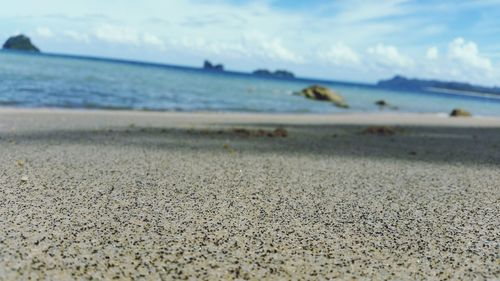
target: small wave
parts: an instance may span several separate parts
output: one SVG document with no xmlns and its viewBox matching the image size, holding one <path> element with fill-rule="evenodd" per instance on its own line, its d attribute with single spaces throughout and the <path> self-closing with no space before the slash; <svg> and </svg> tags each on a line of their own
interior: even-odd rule
<svg viewBox="0 0 500 281">
<path fill-rule="evenodd" d="M 22 104 L 21 102 L 17 101 L 0 101 L 0 106 L 16 106 Z"/>
<path fill-rule="evenodd" d="M 42 93 L 45 91 L 41 88 L 23 88 L 25 87 L 21 88 L 14 89 L 14 91 L 29 93 Z"/>
</svg>

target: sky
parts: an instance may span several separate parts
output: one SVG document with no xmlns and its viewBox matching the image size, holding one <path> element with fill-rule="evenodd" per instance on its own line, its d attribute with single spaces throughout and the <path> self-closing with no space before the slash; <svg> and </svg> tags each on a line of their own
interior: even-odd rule
<svg viewBox="0 0 500 281">
<path fill-rule="evenodd" d="M 500 87 L 500 0 L 255 0 L 42 0 L 17 0 L 4 2 L 0 11 L 0 39 L 21 33 L 28 35 L 37 46 L 46 52 L 98 56 L 194 66 L 201 66 L 205 59 L 224 64 L 227 70 L 250 71 L 260 68 L 287 69 L 299 76 L 370 83 L 399 74 L 410 77 L 460 81 Z"/>
</svg>

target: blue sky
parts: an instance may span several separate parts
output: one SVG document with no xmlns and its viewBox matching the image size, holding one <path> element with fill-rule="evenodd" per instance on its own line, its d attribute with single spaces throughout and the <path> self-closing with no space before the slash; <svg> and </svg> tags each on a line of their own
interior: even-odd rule
<svg viewBox="0 0 500 281">
<path fill-rule="evenodd" d="M 26 33 L 43 51 L 143 60 L 197 66 L 205 59 L 224 63 L 228 69 L 247 71 L 264 67 L 272 69 L 286 68 L 301 76 L 353 81 L 371 82 L 397 74 L 421 78 L 433 78 L 464 81 L 489 85 L 500 85 L 500 0 L 337 0 L 299 1 L 295 0 L 107 0 L 18 0 L 3 3 L 0 13 L 0 36 L 4 38 L 17 33 Z"/>
</svg>

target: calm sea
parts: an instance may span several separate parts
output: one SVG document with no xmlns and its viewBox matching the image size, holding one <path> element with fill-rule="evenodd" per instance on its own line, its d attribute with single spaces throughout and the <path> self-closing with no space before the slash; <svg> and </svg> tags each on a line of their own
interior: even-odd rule
<svg viewBox="0 0 500 281">
<path fill-rule="evenodd" d="M 343 95 L 352 108 L 346 110 L 337 108 L 327 102 L 320 102 L 308 100 L 293 93 L 320 81 L 270 79 L 234 73 L 217 73 L 204 71 L 199 69 L 139 63 L 27 54 L 0 51 L 0 106 L 15 107 L 43 107 L 93 109 L 125 109 L 179 111 L 221 111 L 244 112 L 301 113 L 374 112 L 381 111 L 373 102 L 382 98 L 403 112 L 448 113 L 455 107 L 465 108 L 476 115 L 500 115 L 500 99 L 473 98 L 464 96 L 422 93 L 388 91 L 364 85 L 332 82 L 320 82 L 324 85 L 330 87 Z"/>
</svg>

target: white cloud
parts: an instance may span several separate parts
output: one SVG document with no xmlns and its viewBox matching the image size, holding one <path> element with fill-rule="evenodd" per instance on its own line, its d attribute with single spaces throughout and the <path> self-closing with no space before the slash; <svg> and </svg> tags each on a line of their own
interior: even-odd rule
<svg viewBox="0 0 500 281">
<path fill-rule="evenodd" d="M 334 65 L 343 66 L 349 66 L 356 65 L 360 63 L 360 58 L 358 54 L 352 49 L 344 43 L 340 42 L 335 44 L 326 51 L 319 54 L 319 59 L 325 60 Z"/>
<path fill-rule="evenodd" d="M 459 61 L 467 66 L 469 66 L 485 70 L 492 70 L 492 64 L 491 60 L 487 58 L 482 56 L 479 52 L 478 46 L 475 42 L 471 41 L 466 42 L 463 38 L 459 37 L 452 41 L 449 46 L 448 53 L 449 57 L 453 60 Z"/>
<path fill-rule="evenodd" d="M 211 55 L 231 57 L 234 58 L 261 59 L 298 64 L 305 63 L 305 59 L 284 45 L 282 41 L 278 38 L 270 39 L 257 32 L 252 32 L 244 35 L 240 40 L 236 41 L 220 40 L 206 39 L 203 37 L 184 37 L 180 39 L 175 39 L 170 42 L 176 49 L 180 48 L 194 52 L 198 55 Z"/>
<path fill-rule="evenodd" d="M 377 44 L 376 46 L 368 48 L 367 52 L 375 62 L 379 65 L 387 67 L 394 67 L 407 68 L 413 66 L 414 62 L 411 58 L 401 54 L 395 46 L 381 44 Z"/>
<path fill-rule="evenodd" d="M 51 38 L 55 36 L 55 35 L 52 31 L 52 30 L 46 27 L 38 27 L 36 30 L 36 34 L 41 37 L 46 38 Z"/>
<path fill-rule="evenodd" d="M 147 32 L 141 32 L 134 28 L 123 26 L 119 26 L 107 24 L 103 24 L 95 28 L 93 35 L 98 39 L 105 42 L 109 43 L 130 45 L 137 46 L 148 46 L 156 48 L 160 50 L 164 50 L 166 45 L 164 41 L 157 36 L 151 33 Z M 74 33 L 69 33 L 67 34 L 75 39 L 82 36 Z"/>
<path fill-rule="evenodd" d="M 209 41 L 202 37 L 183 37 L 179 39 L 174 39 L 169 42 L 174 48 L 196 53 L 196 54 L 209 55 L 225 55 L 231 57 L 239 57 L 244 56 L 249 54 L 245 52 L 245 48 L 241 44 L 224 42 L 218 41 Z"/>
<path fill-rule="evenodd" d="M 263 41 L 258 44 L 260 48 L 260 55 L 266 57 L 266 56 L 274 60 L 283 61 L 293 63 L 304 63 L 305 61 L 303 57 L 297 54 L 285 47 L 279 39 L 275 39 L 270 41 Z"/>
<path fill-rule="evenodd" d="M 163 50 L 165 49 L 165 43 L 158 37 L 152 34 L 146 33 L 144 35 L 143 33 L 142 41 L 146 44 L 157 48 Z"/>
<path fill-rule="evenodd" d="M 75 41 L 80 42 L 89 43 L 90 41 L 88 34 L 82 33 L 72 30 L 66 30 L 62 33 L 66 36 L 70 38 Z"/>
<path fill-rule="evenodd" d="M 456 38 L 447 45 L 447 51 L 444 55 L 440 55 L 438 46 L 433 46 L 427 49 L 425 56 L 426 60 L 420 60 L 416 59 L 416 66 L 409 71 L 402 74 L 420 78 L 437 79 L 451 81 L 462 81 L 493 86 L 498 83 L 498 78 L 500 74 L 494 66 L 491 60 L 480 53 L 477 44 L 473 42 L 468 42 L 462 38 Z"/>
<path fill-rule="evenodd" d="M 438 59 L 439 55 L 439 51 L 437 47 L 433 46 L 428 49 L 426 53 L 426 58 L 432 60 Z"/>
<path fill-rule="evenodd" d="M 111 43 L 128 44 L 139 45 L 140 41 L 139 33 L 134 29 L 126 27 L 123 27 L 106 24 L 104 24 L 97 27 L 94 31 L 94 36 L 99 39 L 106 42 Z"/>
<path fill-rule="evenodd" d="M 408 6 L 408 0 L 352 0 L 344 2 L 338 1 L 337 3 L 341 11 L 337 16 L 337 19 L 343 22 L 351 24 L 384 18 L 391 16 L 399 16 L 407 14 L 411 12 L 411 7 Z"/>
</svg>

